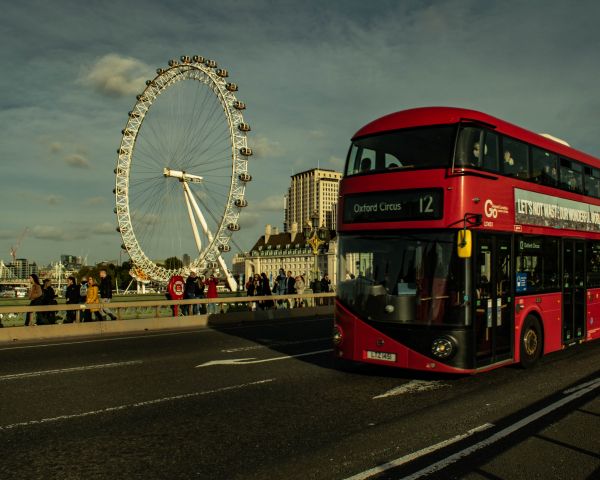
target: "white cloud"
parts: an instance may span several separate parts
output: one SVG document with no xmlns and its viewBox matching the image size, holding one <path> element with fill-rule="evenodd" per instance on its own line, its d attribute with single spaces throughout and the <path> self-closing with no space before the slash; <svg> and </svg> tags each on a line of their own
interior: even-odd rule
<svg viewBox="0 0 600 480">
<path fill-rule="evenodd" d="M 102 205 L 106 203 L 106 198 L 101 196 L 96 196 L 94 197 L 90 197 L 86 199 L 85 200 L 85 205 L 90 206 L 95 206 Z"/>
<path fill-rule="evenodd" d="M 256 212 L 244 211 L 240 216 L 238 222 L 241 228 L 253 228 L 258 226 L 261 215 Z"/>
<path fill-rule="evenodd" d="M 252 206 L 254 211 L 255 210 L 283 212 L 284 208 L 284 199 L 283 194 L 277 195 L 272 195 L 262 200 L 258 203 L 256 205 Z"/>
<path fill-rule="evenodd" d="M 44 202 L 49 205 L 57 205 L 61 203 L 64 199 L 63 197 L 58 195 L 50 194 L 44 198 Z"/>
<path fill-rule="evenodd" d="M 31 234 L 34 238 L 44 240 L 64 240 L 68 239 L 68 237 L 62 228 L 54 226 L 43 225 L 39 225 L 31 228 Z"/>
<path fill-rule="evenodd" d="M 152 68 L 139 60 L 129 57 L 125 57 L 115 54 L 107 54 L 98 60 L 80 79 L 80 83 L 92 88 L 100 93 L 112 96 L 124 96 L 138 93 L 143 90 L 146 80 L 152 76 Z"/>
<path fill-rule="evenodd" d="M 80 154 L 71 154 L 64 158 L 65 163 L 71 167 L 87 169 L 91 168 L 90 161 L 84 156 Z"/>
<path fill-rule="evenodd" d="M 103 222 L 105 223 L 98 224 L 93 226 L 91 230 L 92 233 L 100 235 L 111 235 L 116 234 L 116 230 L 114 224 L 113 224 L 109 222 Z"/>
<path fill-rule="evenodd" d="M 249 143 L 255 154 L 258 158 L 264 158 L 275 157 L 283 155 L 285 152 L 283 148 L 279 142 L 273 141 L 264 136 L 257 136 L 255 137 L 251 137 Z"/>
<path fill-rule="evenodd" d="M 58 153 L 62 151 L 63 147 L 61 143 L 59 142 L 53 142 L 49 144 L 49 149 L 51 153 Z"/>
</svg>

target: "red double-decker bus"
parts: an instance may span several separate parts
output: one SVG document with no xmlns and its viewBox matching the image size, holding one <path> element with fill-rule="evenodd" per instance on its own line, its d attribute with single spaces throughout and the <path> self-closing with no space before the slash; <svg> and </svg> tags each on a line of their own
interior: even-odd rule
<svg viewBox="0 0 600 480">
<path fill-rule="evenodd" d="M 432 107 L 401 111 L 375 120 L 356 132 L 348 154 L 338 210 L 338 275 L 334 338 L 336 355 L 342 359 L 439 372 L 474 373 L 517 362 L 530 367 L 540 356 L 574 344 L 600 338 L 600 160 L 576 150 L 557 138 L 532 132 L 480 112 L 458 108 Z"/>
</svg>

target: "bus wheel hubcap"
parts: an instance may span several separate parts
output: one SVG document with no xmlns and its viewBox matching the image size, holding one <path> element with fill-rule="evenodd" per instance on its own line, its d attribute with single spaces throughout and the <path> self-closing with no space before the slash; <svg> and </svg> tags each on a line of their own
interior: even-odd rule
<svg viewBox="0 0 600 480">
<path fill-rule="evenodd" d="M 530 356 L 534 355 L 536 351 L 538 342 L 537 339 L 537 333 L 531 329 L 526 332 L 524 339 L 524 342 L 526 353 Z"/>
</svg>

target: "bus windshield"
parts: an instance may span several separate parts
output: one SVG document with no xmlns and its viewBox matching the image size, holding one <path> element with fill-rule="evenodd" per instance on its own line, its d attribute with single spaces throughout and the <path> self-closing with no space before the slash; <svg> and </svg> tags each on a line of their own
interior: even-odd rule
<svg viewBox="0 0 600 480">
<path fill-rule="evenodd" d="M 464 287 L 465 263 L 457 257 L 453 231 L 399 235 L 339 235 L 338 298 L 344 306 L 368 321 L 409 324 L 461 326 L 465 324 L 465 301 Z"/>
<path fill-rule="evenodd" d="M 352 143 L 348 156 L 345 174 L 347 176 L 376 172 L 391 171 L 398 169 L 415 169 L 439 167 L 448 167 L 451 163 L 457 126 L 438 126 L 397 131 L 358 139 Z"/>
</svg>

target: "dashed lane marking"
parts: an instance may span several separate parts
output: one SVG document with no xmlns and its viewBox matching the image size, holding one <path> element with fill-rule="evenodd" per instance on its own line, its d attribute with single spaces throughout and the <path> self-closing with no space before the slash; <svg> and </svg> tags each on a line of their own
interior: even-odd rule
<svg viewBox="0 0 600 480">
<path fill-rule="evenodd" d="M 120 362 L 116 363 L 100 364 L 84 366 L 60 369 L 56 369 L 22 373 L 5 375 L 0 376 L 0 381 L 12 380 L 26 378 L 57 374 L 78 372 L 99 369 L 119 367 L 123 366 L 138 365 L 144 363 L 141 361 L 129 361 L 127 362 Z"/>
<path fill-rule="evenodd" d="M 488 429 L 494 426 L 493 424 L 487 423 L 470 430 L 463 434 L 457 435 L 451 438 L 396 459 L 360 473 L 346 479 L 344 480 L 365 480 L 393 468 L 396 468 L 424 456 L 464 439 L 474 434 Z"/>
<path fill-rule="evenodd" d="M 63 415 L 55 417 L 16 423 L 4 426 L 0 426 L 0 431 L 49 423 L 65 420 L 74 419 L 137 408 L 148 406 L 179 400 L 238 390 L 249 387 L 269 383 L 275 381 L 275 377 L 263 380 L 209 390 L 160 398 L 131 404 L 122 405 L 70 415 Z"/>
</svg>

